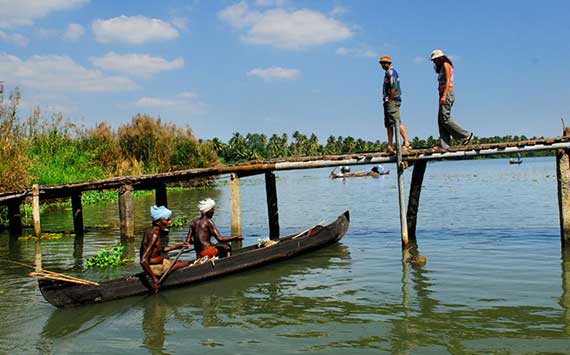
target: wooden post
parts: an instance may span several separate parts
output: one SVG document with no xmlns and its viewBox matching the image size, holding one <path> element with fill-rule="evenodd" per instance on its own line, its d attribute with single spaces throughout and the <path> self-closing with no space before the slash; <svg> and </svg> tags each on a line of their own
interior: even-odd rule
<svg viewBox="0 0 570 355">
<path fill-rule="evenodd" d="M 417 215 L 419 207 L 420 196 L 425 170 L 426 170 L 427 162 L 426 160 L 419 160 L 415 162 L 412 175 L 408 205 L 407 214 L 407 218 L 408 236 L 410 240 L 416 240 L 416 233 Z"/>
<path fill-rule="evenodd" d="M 134 190 L 132 185 L 122 185 L 119 190 L 119 206 L 120 228 L 120 234 L 121 238 L 134 238 L 134 214 L 132 192 Z"/>
<path fill-rule="evenodd" d="M 269 236 L 271 240 L 275 240 L 279 239 L 279 226 L 278 205 L 277 198 L 276 181 L 275 174 L 270 171 L 265 173 L 266 192 L 269 224 Z"/>
<path fill-rule="evenodd" d="M 396 142 L 397 162 L 398 185 L 399 199 L 401 232 L 402 246 L 406 246 L 408 243 L 408 233 L 406 215 L 405 197 L 404 184 L 404 180 L 403 176 L 404 172 L 404 168 L 402 163 L 402 159 L 401 146 L 399 138 L 400 130 L 399 131 L 400 122 L 396 121 L 394 128 L 395 144 Z"/>
<path fill-rule="evenodd" d="M 32 187 L 32 214 L 34 230 L 34 235 L 37 237 L 41 237 L 40 218 L 40 210 L 39 185 L 35 183 Z"/>
<path fill-rule="evenodd" d="M 167 191 L 166 184 L 161 184 L 155 188 L 155 202 L 156 206 L 161 206 L 168 207 L 167 196 Z"/>
<path fill-rule="evenodd" d="M 84 232 L 83 218 L 82 209 L 81 192 L 77 192 L 72 195 L 71 198 L 73 218 L 74 229 L 76 236 L 83 236 Z"/>
<path fill-rule="evenodd" d="M 8 209 L 9 229 L 10 235 L 19 236 L 22 234 L 22 228 L 21 213 L 20 209 L 21 199 L 16 199 L 9 202 L 7 207 Z"/>
<path fill-rule="evenodd" d="M 241 216 L 241 207 L 240 184 L 240 180 L 237 174 L 233 173 L 230 176 L 230 205 L 231 213 L 230 217 L 231 221 L 231 229 L 230 231 L 231 235 L 242 235 Z M 232 243 L 233 248 L 241 248 L 243 242 L 237 241 Z"/>
<path fill-rule="evenodd" d="M 563 247 L 570 246 L 570 149 L 559 149 L 556 153 L 556 163 L 558 192 L 559 212 L 561 235 L 561 243 Z M 564 135 L 567 136 L 569 132 L 564 128 Z"/>
</svg>

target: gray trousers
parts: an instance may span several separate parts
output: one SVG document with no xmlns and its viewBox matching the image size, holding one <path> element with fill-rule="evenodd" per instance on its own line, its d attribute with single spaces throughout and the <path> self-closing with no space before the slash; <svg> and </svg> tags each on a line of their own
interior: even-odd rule
<svg viewBox="0 0 570 355">
<path fill-rule="evenodd" d="M 451 109 L 454 103 L 455 99 L 453 90 L 451 90 L 447 93 L 445 102 L 443 105 L 439 104 L 438 119 L 438 123 L 441 148 L 449 148 L 451 145 L 451 138 L 461 141 L 465 139 L 469 136 L 469 132 L 459 125 L 460 124 L 451 117 Z"/>
</svg>

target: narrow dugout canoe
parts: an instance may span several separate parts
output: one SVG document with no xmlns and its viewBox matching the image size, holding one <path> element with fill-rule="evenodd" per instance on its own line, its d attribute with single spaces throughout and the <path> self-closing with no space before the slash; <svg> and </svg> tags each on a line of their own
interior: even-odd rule
<svg viewBox="0 0 570 355">
<path fill-rule="evenodd" d="M 390 170 L 385 170 L 384 172 L 380 173 L 378 173 L 370 171 L 366 172 L 367 171 L 357 172 L 339 173 L 331 172 L 329 176 L 333 179 L 341 178 L 358 177 L 367 177 L 365 176 L 377 177 L 382 175 L 386 175 L 390 173 Z"/>
<path fill-rule="evenodd" d="M 180 269 L 168 275 L 162 283 L 161 290 L 169 288 L 189 285 L 193 283 L 210 279 L 275 262 L 289 259 L 300 254 L 309 252 L 339 241 L 347 231 L 349 224 L 349 212 L 346 211 L 330 224 L 325 226 L 317 226 L 300 234 L 280 238 L 277 244 L 265 247 L 254 245 L 237 250 L 229 257 L 209 262 Z M 103 302 L 143 294 L 148 294 L 152 290 L 150 278 L 144 273 L 140 273 L 131 276 L 103 282 L 98 286 L 80 285 L 63 281 L 58 281 L 40 278 L 38 282 L 41 293 L 49 303 L 57 307 L 66 307 Z"/>
</svg>

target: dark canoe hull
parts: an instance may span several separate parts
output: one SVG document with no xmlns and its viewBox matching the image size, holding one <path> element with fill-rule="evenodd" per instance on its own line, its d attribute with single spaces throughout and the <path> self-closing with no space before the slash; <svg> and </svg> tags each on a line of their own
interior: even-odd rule
<svg viewBox="0 0 570 355">
<path fill-rule="evenodd" d="M 512 164 L 521 164 L 522 162 L 522 160 L 509 160 L 509 163 Z"/>
<path fill-rule="evenodd" d="M 259 248 L 255 245 L 240 249 L 235 251 L 232 256 L 203 264 L 177 270 L 168 276 L 162 283 L 161 289 L 183 286 L 275 262 L 285 260 L 339 241 L 347 231 L 349 224 L 349 214 L 347 210 L 332 223 L 324 227 L 319 226 L 304 234 L 281 238 L 278 244 L 269 247 Z M 151 287 L 151 280 L 144 272 L 118 279 L 102 282 L 99 286 L 79 285 L 66 282 L 43 279 L 38 280 L 41 293 L 49 303 L 57 307 L 64 307 L 103 302 L 132 296 L 149 294 Z"/>
<path fill-rule="evenodd" d="M 368 172 L 359 172 L 349 173 L 339 174 L 332 172 L 329 176 L 333 179 L 341 178 L 360 177 L 368 177 L 366 176 L 377 177 L 383 175 L 388 175 L 390 172 L 390 170 L 387 170 L 382 173 Z"/>
</svg>

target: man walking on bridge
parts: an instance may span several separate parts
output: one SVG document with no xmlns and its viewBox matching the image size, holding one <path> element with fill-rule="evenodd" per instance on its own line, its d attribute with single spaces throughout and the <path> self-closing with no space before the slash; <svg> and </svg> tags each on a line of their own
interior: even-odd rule
<svg viewBox="0 0 570 355">
<path fill-rule="evenodd" d="M 392 66 L 391 56 L 384 55 L 379 58 L 379 63 L 385 72 L 382 95 L 383 99 L 384 117 L 384 123 L 387 130 L 387 147 L 385 148 L 385 152 L 391 154 L 395 153 L 393 146 L 394 127 L 398 127 L 401 135 L 404 141 L 403 148 L 408 149 L 411 147 L 405 127 L 401 123 L 400 113 L 401 99 L 401 92 L 398 72 Z"/>
</svg>

